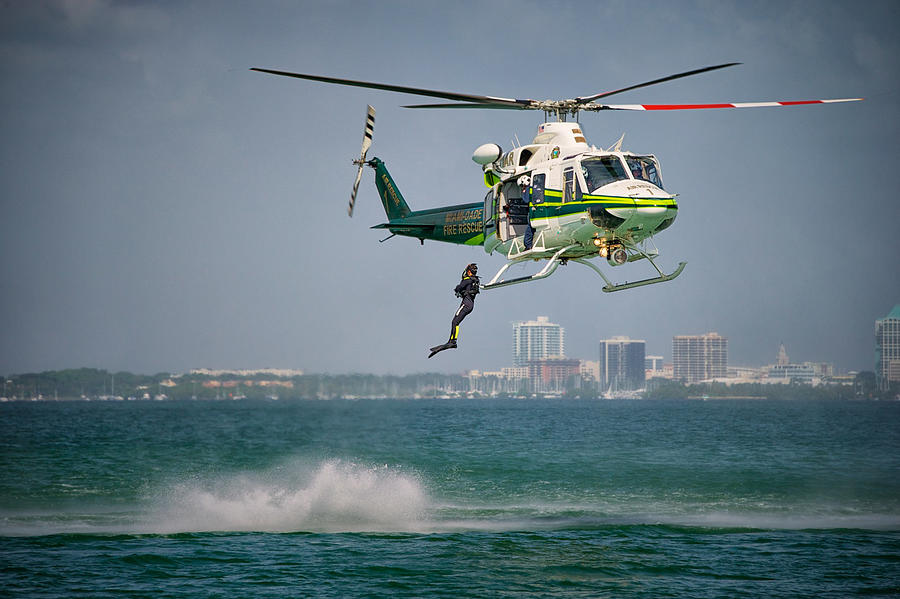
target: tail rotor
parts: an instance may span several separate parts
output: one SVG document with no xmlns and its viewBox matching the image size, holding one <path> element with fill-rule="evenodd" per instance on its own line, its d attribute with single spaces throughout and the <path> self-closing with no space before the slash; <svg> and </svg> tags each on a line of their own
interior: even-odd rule
<svg viewBox="0 0 900 599">
<path fill-rule="evenodd" d="M 352 217 L 354 207 L 364 165 L 366 164 L 366 154 L 372 143 L 373 131 L 374 131 L 375 109 L 368 104 L 364 135 L 361 152 L 359 160 L 354 160 L 353 163 L 358 165 L 358 170 L 352 190 L 348 208 L 348 215 Z"/>
</svg>

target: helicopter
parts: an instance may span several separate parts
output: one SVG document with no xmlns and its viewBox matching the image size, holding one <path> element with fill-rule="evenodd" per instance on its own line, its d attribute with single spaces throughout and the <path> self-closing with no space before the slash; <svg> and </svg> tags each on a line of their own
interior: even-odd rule
<svg viewBox="0 0 900 599">
<path fill-rule="evenodd" d="M 444 99 L 452 102 L 403 106 L 414 109 L 479 109 L 540 110 L 546 114 L 532 141 L 504 152 L 498 144 L 488 142 L 475 149 L 472 158 L 482 169 L 484 183 L 489 189 L 483 201 L 412 211 L 380 158 L 365 159 L 373 138 L 375 109 L 368 105 L 361 155 L 353 162 L 358 168 L 347 211 L 351 218 L 364 166 L 374 169 L 376 186 L 389 222 L 372 227 L 387 230 L 393 235 L 468 245 L 482 245 L 487 254 L 500 253 L 508 260 L 481 289 L 491 289 L 544 279 L 570 261 L 590 267 L 604 280 L 603 292 L 612 292 L 674 280 L 687 266 L 683 260 L 668 274 L 655 263 L 659 252 L 653 237 L 673 224 L 678 212 L 676 195 L 663 187 L 659 162 L 655 156 L 622 150 L 624 135 L 606 150 L 589 144 L 577 119 L 580 112 L 615 110 L 641 111 L 771 107 L 852 102 L 863 98 L 787 101 L 698 104 L 603 104 L 596 101 L 621 93 L 740 64 L 735 62 L 700 68 L 609 91 L 563 100 L 536 100 L 474 95 L 258 68 L 250 70 L 281 76 Z M 611 268 L 646 259 L 656 274 L 636 281 L 615 283 L 591 259 L 603 258 Z M 530 261 L 545 262 L 538 273 L 504 279 L 509 267 Z"/>
</svg>

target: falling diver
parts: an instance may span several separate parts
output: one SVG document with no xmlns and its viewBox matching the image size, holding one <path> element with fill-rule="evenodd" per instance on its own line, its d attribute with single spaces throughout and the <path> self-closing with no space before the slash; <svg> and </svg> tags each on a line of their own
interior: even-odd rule
<svg viewBox="0 0 900 599">
<path fill-rule="evenodd" d="M 454 289 L 456 296 L 461 298 L 461 303 L 452 320 L 451 325 L 451 330 L 449 339 L 446 343 L 430 348 L 429 358 L 444 350 L 457 348 L 457 341 L 459 333 L 459 326 L 463 319 L 473 310 L 475 297 L 479 292 L 480 280 L 477 274 L 477 266 L 474 262 L 467 266 L 462 275 L 460 283 Z"/>
</svg>

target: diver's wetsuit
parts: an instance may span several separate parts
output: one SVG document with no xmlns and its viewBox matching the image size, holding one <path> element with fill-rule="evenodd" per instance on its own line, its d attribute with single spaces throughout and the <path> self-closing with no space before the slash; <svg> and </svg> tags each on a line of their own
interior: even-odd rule
<svg viewBox="0 0 900 599">
<path fill-rule="evenodd" d="M 459 333 L 459 326 L 462 321 L 474 308 L 474 298 L 479 292 L 480 283 L 477 273 L 477 265 L 473 264 L 468 265 L 462 276 L 462 280 L 454 289 L 456 295 L 462 298 L 462 301 L 452 320 L 450 338 L 446 343 L 430 348 L 429 358 L 444 350 L 457 348 L 457 340 Z"/>
<path fill-rule="evenodd" d="M 451 324 L 450 342 L 455 346 L 459 331 L 459 325 L 466 316 L 473 310 L 475 297 L 479 292 L 479 286 L 480 282 L 478 277 L 467 270 L 463 275 L 461 282 L 454 289 L 456 295 L 462 298 L 461 305 L 455 314 Z"/>
</svg>

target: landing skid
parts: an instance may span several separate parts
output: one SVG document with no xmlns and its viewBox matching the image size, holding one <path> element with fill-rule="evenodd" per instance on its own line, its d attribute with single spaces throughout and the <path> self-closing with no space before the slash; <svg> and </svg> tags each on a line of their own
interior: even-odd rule
<svg viewBox="0 0 900 599">
<path fill-rule="evenodd" d="M 607 277 L 599 267 L 583 258 L 560 258 L 564 253 L 579 246 L 574 244 L 560 249 L 549 258 L 548 262 L 539 272 L 532 275 L 505 280 L 501 278 L 507 270 L 515 264 L 534 259 L 534 255 L 514 258 L 504 265 L 489 282 L 480 287 L 485 290 L 534 281 L 548 277 L 554 273 L 560 264 L 565 264 L 570 260 L 584 265 L 595 271 L 607 283 L 601 290 L 607 293 L 669 281 L 679 276 L 686 265 L 686 262 L 680 262 L 675 270 L 669 274 L 664 273 L 656 264 L 652 256 L 642 251 L 635 259 L 647 259 L 658 273 L 658 276 L 632 282 L 627 282 L 615 284 Z"/>
<path fill-rule="evenodd" d="M 481 288 L 486 290 L 521 283 L 542 279 L 547 277 L 554 273 L 561 262 L 560 256 L 565 252 L 578 246 L 574 244 L 562 248 L 555 253 L 541 271 L 533 275 L 505 280 L 501 279 L 502 275 L 513 265 L 532 259 L 533 257 L 514 258 L 505 264 L 487 284 L 483 284 Z"/>
<path fill-rule="evenodd" d="M 686 265 L 686 262 L 680 262 L 675 270 L 669 274 L 665 274 L 655 263 L 651 258 L 647 258 L 657 271 L 659 276 L 632 282 L 626 282 L 618 284 L 613 284 L 595 264 L 582 259 L 573 259 L 573 261 L 583 264 L 589 267 L 599 274 L 606 284 L 601 290 L 608 293 L 658 283 L 669 281 L 679 276 Z"/>
</svg>

